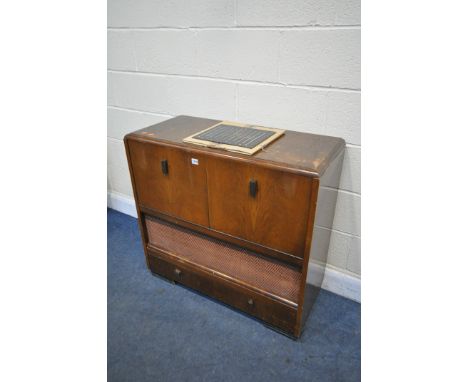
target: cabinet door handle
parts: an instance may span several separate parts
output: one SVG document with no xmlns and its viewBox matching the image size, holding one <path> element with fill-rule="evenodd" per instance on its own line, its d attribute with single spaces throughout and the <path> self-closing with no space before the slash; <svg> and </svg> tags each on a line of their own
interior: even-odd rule
<svg viewBox="0 0 468 382">
<path fill-rule="evenodd" d="M 161 164 L 162 171 L 164 175 L 168 175 L 168 162 L 167 160 L 163 160 L 162 159 Z"/>
<path fill-rule="evenodd" d="M 257 193 L 258 187 L 257 181 L 255 180 L 250 180 L 249 185 L 250 196 L 254 198 L 255 198 Z"/>
</svg>

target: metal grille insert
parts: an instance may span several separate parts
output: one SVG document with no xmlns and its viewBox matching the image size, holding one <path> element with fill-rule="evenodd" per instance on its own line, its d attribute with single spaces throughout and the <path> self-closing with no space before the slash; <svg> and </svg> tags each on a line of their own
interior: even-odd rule
<svg viewBox="0 0 468 382">
<path fill-rule="evenodd" d="M 247 148 L 252 149 L 276 133 L 273 131 L 264 130 L 253 128 L 241 127 L 230 125 L 220 124 L 204 132 L 193 137 L 193 138 L 217 143 Z"/>
<path fill-rule="evenodd" d="M 264 258 L 246 249 L 222 241 L 158 219 L 145 217 L 149 240 L 154 247 L 166 250 L 177 257 L 194 264 L 206 267 L 234 279 L 242 281 L 259 289 L 296 303 L 298 302 L 301 272 L 277 261 Z"/>
</svg>

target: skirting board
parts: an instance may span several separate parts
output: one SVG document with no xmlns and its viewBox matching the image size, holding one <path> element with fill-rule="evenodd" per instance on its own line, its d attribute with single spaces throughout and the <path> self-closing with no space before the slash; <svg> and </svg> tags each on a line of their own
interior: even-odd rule
<svg viewBox="0 0 468 382">
<path fill-rule="evenodd" d="M 126 195 L 114 192 L 108 192 L 107 197 L 107 206 L 112 209 L 116 210 L 127 215 L 137 218 L 137 213 L 134 199 Z"/>
<path fill-rule="evenodd" d="M 352 276 L 335 268 L 327 266 L 325 270 L 324 280 L 323 278 L 322 288 L 336 294 L 360 303 L 361 297 L 361 282 L 360 278 Z M 108 207 L 133 217 L 137 218 L 137 214 L 134 199 L 122 194 L 114 192 L 108 192 L 107 205 Z M 313 275 L 323 271 L 322 265 L 311 263 L 310 262 L 308 272 L 308 279 L 314 279 Z"/>
<path fill-rule="evenodd" d="M 336 294 L 360 303 L 361 301 L 361 282 L 360 278 L 351 275 L 329 265 L 326 266 L 322 284 L 322 288 Z M 323 274 L 323 265 L 313 263 L 309 263 L 307 283 L 314 284 L 308 280 L 314 280 L 316 274 L 320 279 L 320 275 Z"/>
</svg>

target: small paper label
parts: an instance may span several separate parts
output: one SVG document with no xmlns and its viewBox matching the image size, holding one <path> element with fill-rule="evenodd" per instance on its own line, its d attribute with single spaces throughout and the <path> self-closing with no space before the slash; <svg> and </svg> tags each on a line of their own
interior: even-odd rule
<svg viewBox="0 0 468 382">
<path fill-rule="evenodd" d="M 198 165 L 199 163 L 198 164 L 198 159 L 192 158 L 191 157 L 191 161 L 192 165 Z"/>
</svg>

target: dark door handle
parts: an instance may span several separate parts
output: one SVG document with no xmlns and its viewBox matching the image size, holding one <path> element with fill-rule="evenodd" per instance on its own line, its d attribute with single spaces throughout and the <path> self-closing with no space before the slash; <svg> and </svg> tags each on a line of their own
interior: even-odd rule
<svg viewBox="0 0 468 382">
<path fill-rule="evenodd" d="M 162 171 L 164 175 L 168 175 L 168 162 L 167 160 L 163 160 L 162 159 L 161 164 Z"/>
<path fill-rule="evenodd" d="M 255 180 L 250 180 L 249 185 L 250 196 L 254 198 L 256 197 L 257 192 L 258 188 L 257 181 Z"/>
</svg>

